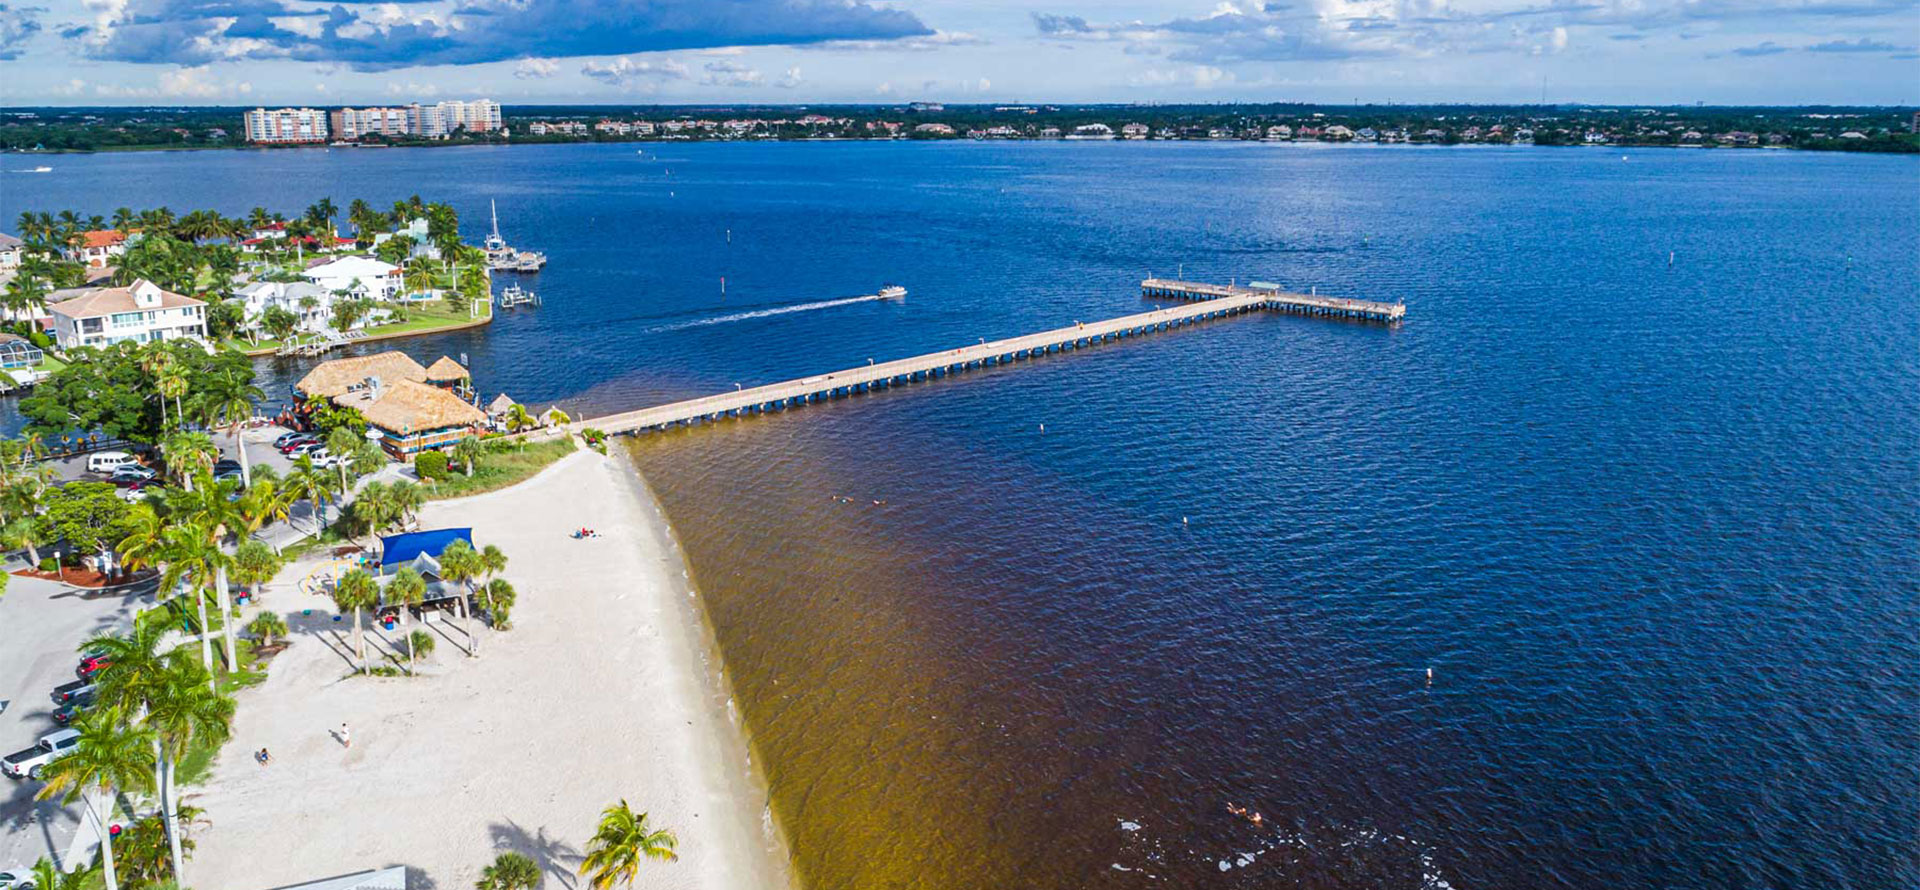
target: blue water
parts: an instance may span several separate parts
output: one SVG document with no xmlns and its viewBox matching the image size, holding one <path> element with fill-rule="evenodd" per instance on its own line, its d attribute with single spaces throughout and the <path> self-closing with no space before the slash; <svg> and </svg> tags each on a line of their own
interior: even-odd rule
<svg viewBox="0 0 1920 890">
<path fill-rule="evenodd" d="M 407 341 L 418 357 L 466 353 L 482 390 L 593 411 L 641 405 L 1150 308 L 1136 289 L 1144 274 L 1281 282 L 1300 290 L 1407 302 L 1399 329 L 1297 318 L 1247 318 L 785 415 L 642 441 L 636 454 L 682 535 L 803 874 L 814 887 L 1913 887 L 1920 877 L 1920 187 L 1913 159 L 1774 152 L 1387 148 L 1189 144 L 788 144 L 151 154 L 55 158 L 53 175 L 0 174 L 0 221 L 29 209 L 301 207 L 322 196 L 385 205 L 411 192 L 454 204 L 476 235 L 493 197 L 509 240 L 550 253 L 539 310 L 503 316 L 490 330 Z M 885 280 L 909 286 L 908 301 L 797 308 L 875 290 Z M 1258 809 L 1272 827 L 1256 828 L 1225 811 L 1228 801 Z M 301 365 L 262 363 L 271 380 L 297 377 Z"/>
</svg>

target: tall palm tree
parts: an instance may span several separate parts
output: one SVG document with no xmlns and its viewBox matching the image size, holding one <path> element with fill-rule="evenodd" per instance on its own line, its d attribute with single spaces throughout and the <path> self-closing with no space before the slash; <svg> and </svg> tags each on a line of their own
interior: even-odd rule
<svg viewBox="0 0 1920 890">
<path fill-rule="evenodd" d="M 210 543 L 207 530 L 170 515 L 161 533 L 160 558 L 164 561 L 159 590 L 166 591 L 177 589 L 183 581 L 188 581 L 198 614 L 197 631 L 202 664 L 211 683 L 212 659 L 210 626 L 207 615 L 207 598 L 211 581 L 230 559 L 217 545 Z"/>
<path fill-rule="evenodd" d="M 604 810 L 595 835 L 588 842 L 586 855 L 579 872 L 595 890 L 607 890 L 620 883 L 631 885 L 637 875 L 642 862 L 647 859 L 675 861 L 677 840 L 671 830 L 650 828 L 647 813 L 634 813 L 623 798 L 619 803 Z"/>
<path fill-rule="evenodd" d="M 354 642 L 356 657 L 361 663 L 361 670 L 365 668 L 365 650 L 361 610 L 372 607 L 378 602 L 379 586 L 374 577 L 363 570 L 355 569 L 340 577 L 331 595 L 340 611 L 352 610 L 354 618 Z"/>
<path fill-rule="evenodd" d="M 118 890 L 111 834 L 107 827 L 114 808 L 116 790 L 139 791 L 149 779 L 151 730 L 142 727 L 120 726 L 111 712 L 102 711 L 89 714 L 77 721 L 78 741 L 71 753 L 46 765 L 42 777 L 45 784 L 35 796 L 40 801 L 58 797 L 66 804 L 81 800 L 101 840 L 104 874 L 108 890 Z M 104 815 L 93 799 L 97 796 L 107 800 Z"/>
<path fill-rule="evenodd" d="M 417 518 L 418 512 L 424 504 L 424 496 L 420 485 L 409 481 L 401 480 L 393 484 L 388 490 L 388 495 L 393 523 L 404 528 L 410 520 Z"/>
<path fill-rule="evenodd" d="M 205 549 L 197 558 L 200 564 L 211 569 L 222 623 L 222 646 L 227 668 L 232 671 L 238 667 L 236 648 L 231 626 L 232 608 L 228 573 L 234 561 L 223 549 L 229 535 L 245 527 L 248 520 L 243 516 L 234 497 L 237 486 L 233 480 L 214 481 L 203 476 L 200 491 L 172 492 L 166 500 L 173 522 L 198 531 Z"/>
<path fill-rule="evenodd" d="M 175 355 L 158 344 L 150 346 L 141 352 L 138 361 L 141 370 L 154 379 L 155 393 L 160 393 L 160 382 L 163 376 L 170 373 L 177 360 Z M 159 398 L 161 411 L 161 428 L 166 429 L 166 396 L 162 393 Z"/>
<path fill-rule="evenodd" d="M 401 568 L 389 583 L 385 593 L 388 604 L 401 607 L 403 633 L 408 631 L 408 674 L 414 674 L 415 648 L 410 631 L 412 609 L 424 603 L 426 587 L 424 579 L 411 568 Z"/>
<path fill-rule="evenodd" d="M 172 435 L 162 442 L 161 451 L 170 474 L 188 493 L 195 492 L 195 480 L 198 476 L 203 484 L 209 480 L 209 475 L 217 459 L 218 451 L 210 436 L 204 433 L 183 432 Z"/>
<path fill-rule="evenodd" d="M 293 470 L 286 478 L 285 483 L 288 496 L 293 500 L 306 500 L 311 504 L 314 520 L 314 534 L 319 534 L 324 520 L 324 508 L 337 492 L 333 475 L 313 465 L 310 457 L 303 455 L 295 460 Z"/>
<path fill-rule="evenodd" d="M 496 575 L 505 571 L 509 559 L 497 545 L 487 544 L 479 552 L 480 562 L 484 579 L 490 580 Z"/>
<path fill-rule="evenodd" d="M 483 607 L 487 609 L 494 627 L 499 630 L 509 630 L 511 626 L 510 612 L 517 600 L 517 592 L 508 580 L 501 578 L 496 578 L 485 584 L 477 593 Z"/>
<path fill-rule="evenodd" d="M 239 455 L 243 486 L 251 485 L 250 464 L 244 442 L 240 439 L 240 430 L 253 416 L 256 403 L 265 398 L 265 393 L 251 382 L 251 368 L 238 368 L 212 375 L 208 381 L 209 388 L 203 403 L 207 425 L 212 426 L 223 421 Z"/>
<path fill-rule="evenodd" d="M 174 880 L 184 885 L 182 839 L 177 819 L 188 809 L 177 803 L 177 764 L 197 741 L 216 748 L 230 737 L 235 702 L 214 690 L 209 673 L 186 658 L 168 658 L 165 682 L 148 710 L 148 723 L 160 738 L 163 764 L 162 805 L 173 862 Z"/>
<path fill-rule="evenodd" d="M 470 654 L 478 655 L 479 637 L 474 631 L 472 619 L 467 603 L 473 587 L 473 582 L 486 571 L 480 555 L 466 540 L 456 540 L 443 550 L 439 558 L 441 577 L 448 581 L 461 585 L 466 593 L 459 598 L 459 604 L 470 645 Z"/>
</svg>

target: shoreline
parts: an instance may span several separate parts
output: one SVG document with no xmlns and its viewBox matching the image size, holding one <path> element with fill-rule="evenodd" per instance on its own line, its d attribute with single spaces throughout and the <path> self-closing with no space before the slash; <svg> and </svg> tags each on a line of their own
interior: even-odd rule
<svg viewBox="0 0 1920 890">
<path fill-rule="evenodd" d="M 484 318 L 432 328 L 372 335 L 351 341 L 348 345 L 447 333 L 483 327 L 492 323 L 496 315 L 491 309 Z M 252 350 L 240 349 L 236 347 L 234 350 L 250 358 L 277 357 L 278 347 Z"/>
<path fill-rule="evenodd" d="M 512 631 L 478 630 L 479 658 L 468 658 L 461 621 L 418 622 L 391 633 L 367 622 L 368 659 L 405 661 L 405 632 L 423 628 L 440 640 L 417 678 L 354 676 L 351 669 L 352 617 L 335 622 L 330 600 L 299 593 L 293 583 L 313 562 L 284 571 L 262 598 L 263 606 L 286 615 L 292 645 L 271 664 L 266 681 L 241 693 L 233 734 L 202 784 L 189 792 L 209 816 L 187 878 L 196 886 L 271 888 L 387 865 L 406 865 L 418 886 L 469 887 L 498 852 L 513 849 L 533 857 L 554 885 L 569 886 L 602 809 L 623 799 L 679 838 L 678 862 L 647 863 L 632 886 L 637 889 L 799 887 L 728 692 L 683 556 L 659 505 L 628 455 L 581 450 L 508 489 L 427 504 L 423 527 L 471 527 L 477 543 L 499 545 L 511 561 L 504 575 L 520 590 Z M 568 530 L 584 525 L 602 532 L 597 539 L 570 539 Z M 247 753 L 265 747 L 273 751 L 273 763 L 262 768 Z M 351 749 L 331 733 L 344 722 L 353 728 Z"/>
</svg>

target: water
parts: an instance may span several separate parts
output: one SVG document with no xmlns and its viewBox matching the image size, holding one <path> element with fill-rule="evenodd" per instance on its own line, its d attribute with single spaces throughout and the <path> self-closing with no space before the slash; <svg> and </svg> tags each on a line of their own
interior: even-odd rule
<svg viewBox="0 0 1920 890">
<path fill-rule="evenodd" d="M 625 408 L 1140 310 L 1136 281 L 1147 273 L 1278 281 L 1341 295 L 1406 300 L 1410 320 L 1398 329 L 1289 317 L 1247 317 L 773 417 L 642 439 L 633 448 L 683 541 L 803 876 L 813 888 L 1134 887 L 1902 887 L 1920 885 L 1920 372 L 1920 169 L 1910 159 L 1757 152 L 1381 149 L 1250 145 L 804 145 L 664 146 L 646 156 L 607 146 L 59 157 L 55 174 L 0 180 L 0 220 L 29 207 L 108 213 L 116 204 L 295 209 L 323 195 L 385 204 L 412 192 L 453 202 L 472 226 L 498 197 L 506 235 L 553 258 L 533 283 L 546 303 L 479 332 L 407 341 L 418 358 L 467 352 L 483 390 L 592 410 Z M 910 287 L 906 303 L 844 302 L 886 281 Z M 1264 829 L 1227 812 L 1229 802 L 1262 813 Z M 305 366 L 262 364 L 279 381 Z"/>
</svg>

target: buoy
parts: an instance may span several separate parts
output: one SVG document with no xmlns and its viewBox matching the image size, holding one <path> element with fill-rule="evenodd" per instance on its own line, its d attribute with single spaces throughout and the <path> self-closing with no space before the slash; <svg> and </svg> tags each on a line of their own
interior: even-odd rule
<svg viewBox="0 0 1920 890">
<path fill-rule="evenodd" d="M 1426 685 L 1430 687 L 1433 681 L 1433 669 L 1429 666 L 1426 670 Z"/>
</svg>

